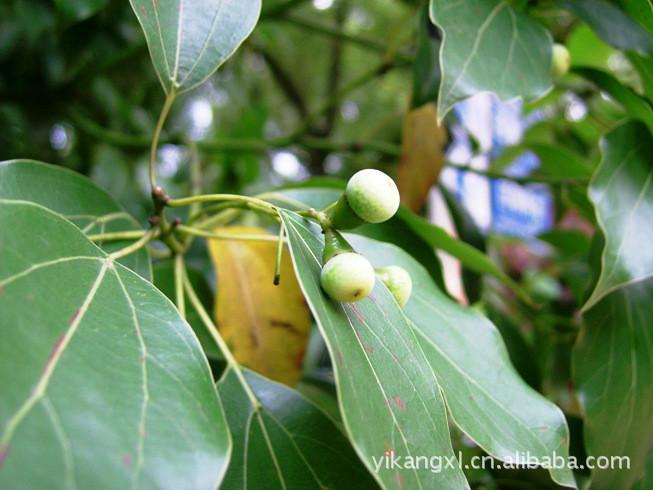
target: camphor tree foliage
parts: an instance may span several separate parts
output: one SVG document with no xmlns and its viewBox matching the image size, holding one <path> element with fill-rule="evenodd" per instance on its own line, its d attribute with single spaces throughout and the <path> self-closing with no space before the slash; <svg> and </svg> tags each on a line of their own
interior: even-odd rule
<svg viewBox="0 0 653 490">
<path fill-rule="evenodd" d="M 356 488 L 649 488 L 653 475 L 653 214 L 653 9 L 649 0 L 432 0 L 428 1 L 176 0 L 55 0 L 11 0 L 0 5 L 0 230 L 0 489 L 87 488 Z M 467 172 L 550 190 L 555 202 L 555 227 L 527 242 L 480 231 L 461 204 L 439 181 L 455 131 L 462 129 L 455 104 L 487 91 L 504 100 L 522 98 L 524 116 L 537 115 L 519 143 L 492 154 L 488 168 L 464 165 Z M 428 221 L 429 193 L 439 188 L 455 227 L 455 235 Z M 437 250 L 462 263 L 462 295 L 449 292 Z M 540 167 L 516 178 L 509 167 L 525 151 L 538 155 Z M 529 454 L 530 469 L 509 464 Z M 482 144 L 472 144 L 472 157 L 488 153 Z"/>
</svg>

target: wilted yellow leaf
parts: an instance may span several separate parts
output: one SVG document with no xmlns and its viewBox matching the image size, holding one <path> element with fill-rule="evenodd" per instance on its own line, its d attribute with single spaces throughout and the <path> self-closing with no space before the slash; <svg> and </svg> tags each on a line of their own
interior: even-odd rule
<svg viewBox="0 0 653 490">
<path fill-rule="evenodd" d="M 444 149 L 447 138 L 446 130 L 437 123 L 437 110 L 433 102 L 407 112 L 404 122 L 402 145 L 402 154 L 398 169 L 398 185 L 401 195 L 402 203 L 414 211 L 420 210 L 424 204 L 430 189 L 437 180 L 444 164 Z"/>
<path fill-rule="evenodd" d="M 291 385 L 296 384 L 299 379 L 311 322 L 311 315 L 296 278 L 288 250 L 284 251 L 281 269 L 281 281 L 279 286 L 274 286 L 273 281 L 277 242 L 271 241 L 210 240 L 209 245 L 211 257 L 217 272 L 217 291 L 215 307 L 215 314 L 218 327 L 237 360 L 244 365 L 272 379 Z M 269 234 L 265 230 L 255 227 L 232 226 L 216 229 L 216 233 L 240 235 Z"/>
</svg>

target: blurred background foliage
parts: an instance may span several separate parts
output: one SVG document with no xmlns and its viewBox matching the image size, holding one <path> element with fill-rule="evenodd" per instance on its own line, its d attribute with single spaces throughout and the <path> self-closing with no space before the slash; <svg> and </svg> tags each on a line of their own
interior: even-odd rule
<svg viewBox="0 0 653 490">
<path fill-rule="evenodd" d="M 413 59 L 437 54 L 437 31 L 425 27 L 421 1 L 265 0 L 261 21 L 242 49 L 198 89 L 182 97 L 175 105 L 160 148 L 160 182 L 172 197 L 190 194 L 189 160 L 199 158 L 203 168 L 202 191 L 253 194 L 315 178 L 346 178 L 360 168 L 375 167 L 397 177 L 406 113 L 435 96 L 432 81 L 437 78 L 424 62 L 413 66 Z M 556 41 L 568 45 L 574 69 L 543 99 L 523 106 L 523 117 L 535 114 L 519 141 L 494 154 L 478 140 L 478 135 L 454 110 L 445 120 L 448 142 L 443 164 L 449 170 L 460 166 L 482 177 L 505 177 L 512 160 L 527 148 L 540 156 L 540 168 L 525 176 L 507 177 L 520 184 L 544 183 L 553 200 L 553 227 L 536 237 L 514 238 L 482 229 L 452 193 L 442 201 L 420 198 L 414 208 L 432 220 L 442 204 L 453 224 L 451 230 L 462 239 L 491 256 L 535 301 L 538 307 L 520 302 L 514 293 L 494 279 L 484 279 L 464 267 L 462 277 L 462 300 L 474 303 L 500 328 L 513 362 L 526 381 L 563 407 L 570 423 L 573 441 L 582 441 L 580 413 L 571 376 L 571 352 L 580 327 L 578 311 L 592 282 L 589 264 L 596 248 L 594 211 L 586 197 L 586 184 L 600 158 L 598 139 L 628 114 L 630 93 L 646 94 L 651 82 L 639 74 L 637 54 L 625 54 L 606 44 L 588 26 L 554 2 L 513 0 L 509 3 L 535 17 L 549 29 Z M 142 223 L 150 212 L 147 153 L 163 98 L 140 28 L 128 2 L 115 0 L 8 0 L 0 3 L 0 160 L 31 158 L 65 166 L 87 175 L 121 202 Z M 330 386 L 327 354 L 315 331 L 304 364 L 305 378 L 298 387 L 335 414 L 333 399 L 315 386 Z M 203 248 L 189 258 L 203 271 L 209 261 Z M 493 485 L 484 473 L 468 476 L 471 482 Z M 541 473 L 535 472 L 523 477 L 545 487 Z M 469 143 L 463 159 L 452 157 L 464 140 Z M 477 156 L 489 157 L 488 166 L 478 168 L 472 163 Z M 653 30 L 651 18 L 635 17 L 643 26 Z M 460 434 L 458 444 L 472 451 L 470 443 Z M 570 161 L 577 162 L 578 173 L 569 175 Z M 613 3 L 627 10 L 633 5 L 623 0 Z M 515 475 L 498 475 L 508 483 Z M 582 443 L 571 449 L 582 455 Z"/>
</svg>

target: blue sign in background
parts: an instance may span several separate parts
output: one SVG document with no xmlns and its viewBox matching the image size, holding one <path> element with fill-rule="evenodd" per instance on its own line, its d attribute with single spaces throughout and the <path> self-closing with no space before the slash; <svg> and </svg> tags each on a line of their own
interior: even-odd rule
<svg viewBox="0 0 653 490">
<path fill-rule="evenodd" d="M 463 170 L 456 170 L 456 179 L 449 179 L 449 184 L 460 200 L 468 206 L 490 206 L 489 226 L 479 225 L 487 231 L 523 238 L 532 238 L 552 227 L 554 219 L 553 206 L 553 198 L 547 185 L 539 184 L 522 185 L 509 180 L 499 179 L 489 179 L 489 203 L 483 203 L 472 194 L 481 190 L 478 184 L 468 183 L 470 173 Z M 527 118 L 522 117 L 522 105 L 519 101 L 503 102 L 490 95 L 484 95 L 459 103 L 455 110 L 462 125 L 478 139 L 481 145 L 481 151 L 489 156 L 498 156 L 506 146 L 518 143 L 525 129 L 542 117 L 537 114 L 532 114 Z M 514 177 L 523 177 L 528 175 L 540 165 L 539 158 L 535 154 L 528 152 L 522 155 L 505 170 L 506 175 Z M 454 131 L 454 144 L 471 152 L 471 144 L 468 132 Z M 477 183 L 479 175 L 473 175 Z M 479 214 L 470 209 L 472 215 Z M 486 158 L 489 165 L 490 158 Z"/>
</svg>

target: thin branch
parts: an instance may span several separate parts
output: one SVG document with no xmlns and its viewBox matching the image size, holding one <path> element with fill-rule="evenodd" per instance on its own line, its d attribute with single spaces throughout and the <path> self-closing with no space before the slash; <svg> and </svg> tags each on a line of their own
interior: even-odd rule
<svg viewBox="0 0 653 490">
<path fill-rule="evenodd" d="M 282 91 L 297 110 L 301 118 L 308 116 L 308 108 L 304 97 L 299 87 L 281 63 L 269 50 L 262 46 L 251 43 L 252 49 L 263 57 L 271 73 Z"/>
<path fill-rule="evenodd" d="M 270 150 L 286 148 L 296 145 L 308 149 L 327 150 L 337 152 L 357 153 L 365 151 L 377 151 L 390 156 L 400 155 L 400 147 L 381 141 L 335 141 L 328 139 L 305 135 L 299 135 L 293 138 L 285 137 L 266 140 L 262 139 L 232 139 L 206 140 L 196 142 L 198 150 L 211 152 L 228 151 L 247 153 L 264 153 Z M 74 111 L 71 116 L 78 128 L 83 132 L 101 141 L 120 147 L 141 150 L 150 147 L 150 140 L 146 137 L 132 135 L 105 128 Z M 161 144 L 169 143 L 174 144 L 183 143 L 183 139 L 170 137 L 159 140 Z"/>
<path fill-rule="evenodd" d="M 93 242 L 118 241 L 133 240 L 137 240 L 143 237 L 146 232 L 141 230 L 135 230 L 131 231 L 113 232 L 89 235 L 86 237 Z"/>
<path fill-rule="evenodd" d="M 184 288 L 191 303 L 199 315 L 202 321 L 226 360 L 228 365 L 235 373 L 249 399 L 253 406 L 256 412 L 261 408 L 261 404 L 246 380 L 239 364 L 231 352 L 208 313 L 199 299 L 193 288 L 184 264 L 182 261 L 183 279 Z"/>
<path fill-rule="evenodd" d="M 156 185 L 156 155 L 161 133 L 166 120 L 176 96 L 176 92 L 174 88 L 172 88 L 166 98 L 157 123 L 150 147 L 150 155 L 148 169 L 150 184 L 152 189 L 154 189 Z"/>
<path fill-rule="evenodd" d="M 274 235 L 241 234 L 240 235 L 234 234 L 230 234 L 211 232 L 196 228 L 180 225 L 176 228 L 180 233 L 192 236 L 210 239 L 237 241 L 258 241 L 275 242 L 279 239 Z"/>
<path fill-rule="evenodd" d="M 158 228 L 151 228 L 137 241 L 130 245 L 109 255 L 108 258 L 114 261 L 134 253 L 144 247 L 155 237 L 158 232 Z"/>
<path fill-rule="evenodd" d="M 174 271 L 175 293 L 175 303 L 182 317 L 186 319 L 186 312 L 184 290 L 184 273 L 185 275 L 184 256 L 181 254 L 176 254 L 174 260 Z"/>
<path fill-rule="evenodd" d="M 253 210 L 262 212 L 274 216 L 278 216 L 277 207 L 263 200 L 247 196 L 232 194 L 209 194 L 176 199 L 172 199 L 166 204 L 170 207 L 181 207 L 196 204 L 194 203 L 217 202 L 229 202 L 239 206 L 244 205 Z"/>
</svg>

